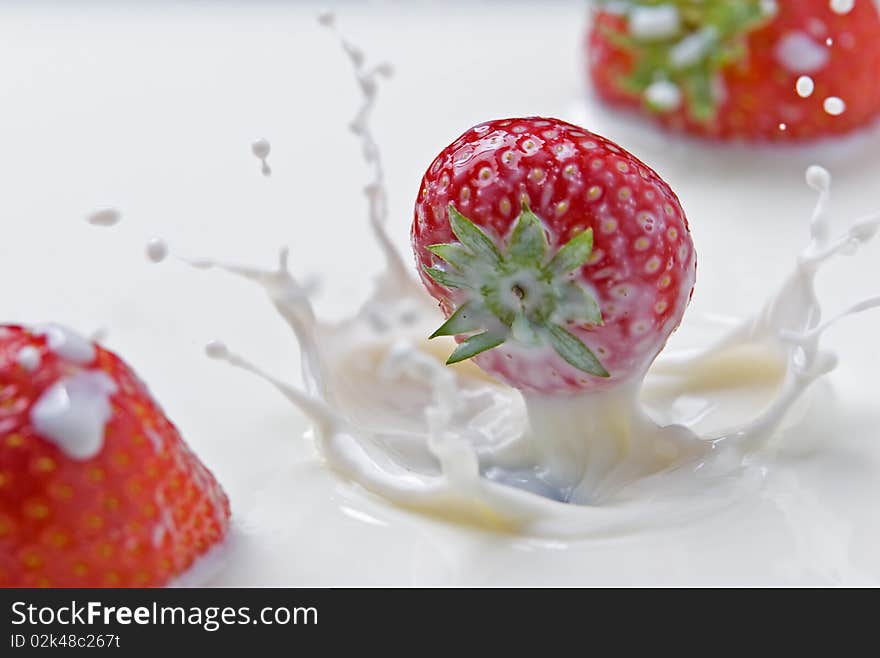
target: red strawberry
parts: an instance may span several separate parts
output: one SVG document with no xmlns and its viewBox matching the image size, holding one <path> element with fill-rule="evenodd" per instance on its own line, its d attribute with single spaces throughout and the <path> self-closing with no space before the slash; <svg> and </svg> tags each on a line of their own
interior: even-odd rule
<svg viewBox="0 0 880 658">
<path fill-rule="evenodd" d="M 438 155 L 423 178 L 416 206 L 411 238 L 422 281 L 449 319 L 434 335 L 456 335 L 460 343 L 448 363 L 473 357 L 486 372 L 520 389 L 544 393 L 606 389 L 641 376 L 680 322 L 695 281 L 695 256 L 686 219 L 676 195 L 651 168 L 608 140 L 562 120 L 533 118 L 490 121 L 470 129 Z"/>
<path fill-rule="evenodd" d="M 707 0 L 703 2 L 630 0 L 623 9 L 596 10 L 587 42 L 588 69 L 598 96 L 613 104 L 636 107 L 669 128 L 721 139 L 776 140 L 812 139 L 849 132 L 880 117 L 880 13 L 872 0 L 856 0 L 849 13 L 836 13 L 828 0 L 777 1 L 757 0 Z M 824 109 L 827 98 L 839 98 L 845 102 L 845 112 L 834 116 Z M 815 89 L 805 98 L 796 89 L 802 75 L 810 78 Z M 801 91 L 805 95 L 810 91 L 810 81 L 803 81 Z"/>
<path fill-rule="evenodd" d="M 1 326 L 0 331 L 0 587 L 31 587 L 160 586 L 184 572 L 195 560 L 223 539 L 228 529 L 230 511 L 227 498 L 212 475 L 191 452 L 138 377 L 116 355 L 56 326 L 34 331 L 17 326 Z"/>
</svg>

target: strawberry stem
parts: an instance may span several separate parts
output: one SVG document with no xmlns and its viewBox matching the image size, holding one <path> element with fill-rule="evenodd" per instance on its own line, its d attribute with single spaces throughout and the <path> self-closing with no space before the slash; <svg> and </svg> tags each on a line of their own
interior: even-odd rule
<svg viewBox="0 0 880 658">
<path fill-rule="evenodd" d="M 691 118 L 701 122 L 709 122 L 715 117 L 718 107 L 718 81 L 723 70 L 747 56 L 747 35 L 766 24 L 775 14 L 772 3 L 760 0 L 630 0 L 622 4 L 626 17 L 626 31 L 622 32 L 606 27 L 600 28 L 604 37 L 613 45 L 629 53 L 635 62 L 632 70 L 616 82 L 624 91 L 641 97 L 646 108 L 654 112 L 662 113 L 677 110 L 683 100 Z M 600 8 L 614 4 L 619 9 L 620 1 L 598 0 Z"/>
<path fill-rule="evenodd" d="M 431 245 L 426 248 L 440 260 L 437 267 L 424 266 L 423 270 L 432 280 L 443 287 L 463 291 L 465 300 L 430 337 L 473 334 L 461 342 L 449 358 L 447 364 L 457 363 L 499 346 L 510 339 L 524 346 L 548 345 L 568 363 L 579 370 L 598 377 L 610 376 L 591 350 L 580 339 L 559 324 L 566 322 L 580 322 L 590 325 L 602 325 L 602 318 L 598 303 L 592 295 L 568 276 L 587 262 L 593 247 L 593 231 L 589 229 L 574 236 L 551 257 L 547 233 L 541 219 L 523 202 L 520 214 L 502 248 L 479 227 L 450 204 L 448 214 L 451 229 L 460 242 Z"/>
</svg>

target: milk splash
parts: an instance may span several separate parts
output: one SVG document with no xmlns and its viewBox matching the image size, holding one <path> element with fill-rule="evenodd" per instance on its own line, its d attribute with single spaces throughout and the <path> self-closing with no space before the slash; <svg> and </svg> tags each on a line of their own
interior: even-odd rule
<svg viewBox="0 0 880 658">
<path fill-rule="evenodd" d="M 253 268 L 204 260 L 186 260 L 193 267 L 222 270 L 259 284 L 298 340 L 302 355 L 304 390 L 269 376 L 217 340 L 207 345 L 206 354 L 266 379 L 311 420 L 314 444 L 329 466 L 348 479 L 398 505 L 466 523 L 541 536 L 568 537 L 605 535 L 670 524 L 733 502 L 745 487 L 760 486 L 765 448 L 809 386 L 836 367 L 836 356 L 820 347 L 824 331 L 841 318 L 880 306 L 880 297 L 865 300 L 824 323 L 813 283 L 820 269 L 837 254 L 852 254 L 879 231 L 880 213 L 855 221 L 846 230 L 835 230 L 828 209 L 832 177 L 821 167 L 810 167 L 806 180 L 819 196 L 809 227 L 809 241 L 788 275 L 757 313 L 725 330 L 708 347 L 660 356 L 640 386 L 610 394 L 525 401 L 518 391 L 497 384 L 469 362 L 448 368 L 440 362 L 451 346 L 426 342 L 438 320 L 438 310 L 393 246 L 384 226 L 388 218 L 381 156 L 368 125 L 380 79 L 391 75 L 388 65 L 368 67 L 362 52 L 341 38 L 364 99 L 351 125 L 373 174 L 367 189 L 369 223 L 386 262 L 371 296 L 353 317 L 338 323 L 326 323 L 312 310 L 309 287 L 290 275 L 286 248 L 274 269 Z M 323 15 L 321 23 L 334 30 L 335 22 Z"/>
</svg>

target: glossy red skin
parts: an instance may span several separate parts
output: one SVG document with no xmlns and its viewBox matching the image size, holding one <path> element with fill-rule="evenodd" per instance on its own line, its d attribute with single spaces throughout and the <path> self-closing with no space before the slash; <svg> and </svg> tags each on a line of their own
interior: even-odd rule
<svg viewBox="0 0 880 658">
<path fill-rule="evenodd" d="M 636 108 L 671 130 L 724 140 L 732 139 L 781 142 L 815 139 L 847 133 L 870 124 L 880 117 L 880 12 L 871 0 L 857 0 L 850 14 L 839 15 L 831 11 L 828 0 L 804 0 L 778 3 L 779 10 L 772 22 L 748 36 L 748 57 L 722 72 L 724 96 L 715 119 L 707 123 L 692 120 L 683 109 L 661 114 L 645 108 L 640 97 L 622 90 L 617 82 L 630 71 L 633 64 L 630 54 L 609 43 L 602 30 L 625 32 L 627 23 L 622 17 L 597 10 L 587 38 L 587 68 L 594 88 L 600 98 L 614 105 Z M 832 39 L 828 62 L 821 70 L 808 74 L 815 81 L 815 90 L 809 98 L 801 98 L 795 91 L 796 82 L 802 73 L 789 71 L 777 60 L 776 49 L 781 38 L 793 31 L 810 35 L 823 48 L 827 37 Z M 846 103 L 846 112 L 833 117 L 824 111 L 823 100 L 831 96 L 841 97 Z"/>
<path fill-rule="evenodd" d="M 187 570 L 195 560 L 223 539 L 228 530 L 230 511 L 228 499 L 212 475 L 194 455 L 133 371 L 114 354 L 96 345 L 96 360 L 85 366 L 72 363 L 49 350 L 45 339 L 17 326 L 1 326 L 0 331 L 0 587 L 144 587 L 164 585 Z M 56 445 L 38 435 L 29 422 L 29 410 L 45 389 L 65 375 L 94 368 L 106 372 L 119 388 L 111 399 L 113 414 L 106 427 L 103 448 L 96 457 L 82 461 L 68 458 Z M 21 348 L 29 345 L 38 348 L 42 362 L 36 372 L 28 372 L 15 361 Z M 165 513 L 177 529 L 154 543 L 156 528 Z"/>
<path fill-rule="evenodd" d="M 553 252 L 577 233 L 592 227 L 595 245 L 591 259 L 576 275 L 593 292 L 603 314 L 604 326 L 567 326 L 590 347 L 612 376 L 605 380 L 574 369 L 549 349 L 512 350 L 505 344 L 475 357 L 476 363 L 487 372 L 516 388 L 539 393 L 569 393 L 612 388 L 642 375 L 678 325 L 694 288 L 696 259 L 685 214 L 674 192 L 652 169 L 617 145 L 580 127 L 554 119 L 528 118 L 491 121 L 471 128 L 438 155 L 423 178 L 415 208 L 411 239 L 422 282 L 447 316 L 462 302 L 461 292 L 443 288 L 423 273 L 422 266 L 435 266 L 440 262 L 425 246 L 457 241 L 451 230 L 446 209 L 450 202 L 501 244 L 518 216 L 521 195 L 525 194 L 533 211 L 544 221 Z M 492 175 L 484 179 L 479 174 L 487 167 Z M 645 212 L 650 214 L 654 224 L 647 224 Z"/>
</svg>

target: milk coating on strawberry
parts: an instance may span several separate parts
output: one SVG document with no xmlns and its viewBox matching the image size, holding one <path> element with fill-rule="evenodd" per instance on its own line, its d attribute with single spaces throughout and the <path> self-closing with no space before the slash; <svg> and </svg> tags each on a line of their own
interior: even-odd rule
<svg viewBox="0 0 880 658">
<path fill-rule="evenodd" d="M 422 179 L 412 227 L 412 244 L 422 281 L 448 318 L 433 336 L 453 335 L 460 344 L 450 357 L 450 363 L 472 357 L 484 371 L 521 390 L 548 394 L 609 389 L 642 376 L 683 316 L 695 282 L 696 257 L 684 212 L 673 190 L 649 167 L 613 142 L 572 124 L 549 118 L 534 117 L 488 121 L 468 130 L 438 155 Z"/>
<path fill-rule="evenodd" d="M 612 104 L 633 107 L 671 129 L 714 138 L 762 141 L 808 140 L 847 133 L 880 118 L 880 13 L 873 0 L 857 0 L 847 12 L 836 11 L 827 0 L 804 0 L 796 2 L 768 2 L 764 0 L 708 0 L 698 3 L 682 0 L 659 3 L 648 0 L 597 3 L 586 44 L 586 59 L 590 80 L 599 97 Z"/>
<path fill-rule="evenodd" d="M 10 325 L 0 327 L 0 587 L 37 587 L 162 586 L 181 575 L 201 556 L 220 543 L 228 531 L 230 511 L 228 499 L 210 471 L 192 453 L 139 378 L 118 356 L 55 325 L 31 329 Z"/>
</svg>

